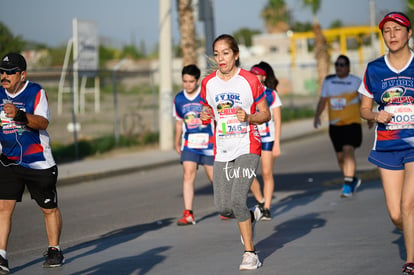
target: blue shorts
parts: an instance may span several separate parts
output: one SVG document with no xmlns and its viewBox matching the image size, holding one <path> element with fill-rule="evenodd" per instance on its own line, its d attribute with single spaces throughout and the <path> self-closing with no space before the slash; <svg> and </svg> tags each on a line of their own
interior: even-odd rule
<svg viewBox="0 0 414 275">
<path fill-rule="evenodd" d="M 185 150 L 181 152 L 180 162 L 182 163 L 185 161 L 189 161 L 197 163 L 199 165 L 204 165 L 213 166 L 214 162 L 214 156 L 208 156 L 195 153 L 190 151 L 185 151 Z"/>
<path fill-rule="evenodd" d="M 262 142 L 262 147 L 261 145 L 262 151 L 272 151 L 274 143 L 274 141 L 270 142 Z"/>
<path fill-rule="evenodd" d="M 414 162 L 414 148 L 410 148 L 410 149 L 398 151 L 378 151 L 372 150 L 368 158 L 369 161 L 374 164 L 381 168 L 392 170 L 404 170 L 404 163 Z"/>
</svg>

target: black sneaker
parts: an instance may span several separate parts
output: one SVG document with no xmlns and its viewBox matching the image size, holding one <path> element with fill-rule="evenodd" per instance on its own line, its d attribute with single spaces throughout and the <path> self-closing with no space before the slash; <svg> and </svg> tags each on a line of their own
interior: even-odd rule
<svg viewBox="0 0 414 275">
<path fill-rule="evenodd" d="M 263 203 L 257 202 L 257 205 L 262 213 L 264 212 L 264 201 Z"/>
<path fill-rule="evenodd" d="M 10 271 L 8 267 L 8 260 L 3 258 L 4 257 L 0 256 L 0 274 L 9 274 L 9 270 Z"/>
<path fill-rule="evenodd" d="M 272 219 L 271 216 L 270 209 L 266 208 L 264 208 L 263 212 L 262 210 L 263 215 L 261 219 L 261 220 L 266 221 L 270 221 Z"/>
<path fill-rule="evenodd" d="M 64 264 L 64 259 L 63 255 L 61 251 L 54 247 L 49 247 L 47 253 L 43 254 L 46 258 L 45 262 L 43 263 L 43 267 L 45 268 L 49 268 L 58 267 Z"/>
</svg>

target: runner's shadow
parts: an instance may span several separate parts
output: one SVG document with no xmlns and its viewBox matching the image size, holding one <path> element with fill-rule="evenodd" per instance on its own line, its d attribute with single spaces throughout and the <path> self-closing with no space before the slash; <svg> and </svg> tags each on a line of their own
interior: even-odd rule
<svg viewBox="0 0 414 275">
<path fill-rule="evenodd" d="M 313 230 L 322 227 L 326 224 L 326 220 L 317 217 L 320 215 L 316 213 L 310 213 L 298 218 L 290 220 L 276 226 L 274 233 L 259 242 L 256 246 L 260 253 L 260 257 L 264 260 L 272 254 L 277 250 L 283 247 L 284 245 L 302 237 L 308 234 Z"/>
<path fill-rule="evenodd" d="M 391 243 L 393 243 L 397 245 L 399 249 L 400 258 L 403 260 L 407 259 L 406 258 L 406 250 L 404 240 L 403 232 L 400 230 L 396 228 L 392 231 L 392 232 L 397 235 L 398 235 L 398 238 Z"/>
<path fill-rule="evenodd" d="M 173 222 L 173 218 L 169 218 L 145 224 L 141 224 L 119 229 L 112 231 L 100 236 L 93 240 L 85 242 L 63 249 L 63 251 L 65 258 L 65 263 L 70 263 L 78 259 L 92 254 L 101 252 L 102 251 L 137 238 L 146 233 L 150 231 L 155 231 L 168 226 Z M 20 266 L 18 266 L 12 269 L 13 273 L 21 270 L 32 265 L 37 264 L 44 261 L 44 258 L 39 258 Z M 86 251 L 73 257 L 67 257 L 70 253 L 86 249 Z"/>
<path fill-rule="evenodd" d="M 119 275 L 140 274 L 146 274 L 150 272 L 152 268 L 166 259 L 166 256 L 160 254 L 171 248 L 168 246 L 162 246 L 150 250 L 139 255 L 115 259 L 110 261 L 104 262 L 80 271 L 71 274 L 74 275 L 88 274 L 91 275 L 111 275 L 115 274 Z"/>
</svg>

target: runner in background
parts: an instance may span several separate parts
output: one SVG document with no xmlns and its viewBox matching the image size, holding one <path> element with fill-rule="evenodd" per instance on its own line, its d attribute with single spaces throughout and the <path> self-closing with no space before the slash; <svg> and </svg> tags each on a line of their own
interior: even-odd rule
<svg viewBox="0 0 414 275">
<path fill-rule="evenodd" d="M 327 76 L 324 80 L 314 119 L 314 127 L 318 128 L 321 123 L 320 117 L 326 106 L 328 106 L 329 122 L 329 135 L 336 154 L 336 158 L 344 178 L 341 194 L 343 198 L 351 197 L 357 190 L 361 183 L 361 179 L 356 177 L 355 174 L 357 165 L 355 157 L 355 150 L 362 144 L 362 135 L 361 120 L 359 111 L 360 105 L 360 96 L 357 91 L 361 83 L 361 79 L 354 75 L 350 74 L 350 61 L 348 57 L 344 55 L 337 56 L 335 64 L 335 74 Z"/>
<path fill-rule="evenodd" d="M 258 203 L 259 207 L 263 214 L 261 220 L 271 221 L 271 213 L 270 209 L 274 191 L 274 180 L 273 173 L 274 159 L 280 156 L 281 116 L 281 100 L 276 90 L 278 83 L 278 81 L 271 66 L 266 62 L 263 61 L 253 66 L 250 71 L 257 76 L 260 82 L 263 83 L 266 88 L 266 100 L 271 113 L 271 120 L 258 126 L 262 141 L 261 164 L 263 183 L 263 193 L 262 193 L 259 181 L 255 178 L 250 188 Z"/>
<path fill-rule="evenodd" d="M 184 208 L 182 218 L 177 221 L 177 225 L 191 225 L 196 223 L 193 212 L 194 186 L 197 170 L 199 165 L 203 166 L 210 182 L 213 180 L 213 164 L 214 160 L 213 145 L 213 128 L 212 123 L 203 125 L 200 118 L 200 114 L 202 107 L 200 103 L 200 89 L 199 85 L 200 71 L 196 65 L 192 64 L 185 66 L 182 70 L 182 77 L 183 89 L 176 96 L 174 102 L 174 114 L 176 118 L 175 135 L 175 148 L 180 157 L 180 161 L 183 167 L 184 172 L 183 179 L 183 190 Z"/>
</svg>

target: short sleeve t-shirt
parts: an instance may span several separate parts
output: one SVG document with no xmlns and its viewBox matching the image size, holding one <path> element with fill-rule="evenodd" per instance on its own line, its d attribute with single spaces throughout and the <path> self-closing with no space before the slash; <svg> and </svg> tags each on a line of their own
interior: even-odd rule
<svg viewBox="0 0 414 275">
<path fill-rule="evenodd" d="M 378 111 L 383 110 L 395 114 L 389 124 L 377 123 L 375 139 L 373 149 L 379 151 L 391 151 L 408 149 L 413 147 L 414 143 L 414 66 L 413 61 L 414 53 L 411 51 L 411 58 L 405 67 L 400 70 L 396 70 L 390 65 L 386 56 L 383 56 L 369 63 L 368 64 L 364 76 L 363 81 L 359 89 L 359 93 L 373 99 L 378 104 Z"/>
<path fill-rule="evenodd" d="M 202 106 L 200 102 L 200 88 L 194 96 L 189 96 L 185 90 L 180 91 L 176 96 L 174 100 L 174 115 L 177 120 L 183 120 L 182 149 L 184 151 L 190 151 L 197 154 L 208 156 L 213 156 L 213 146 L 214 140 L 212 123 L 203 126 L 200 116 Z"/>
<path fill-rule="evenodd" d="M 226 81 L 219 78 L 216 71 L 203 79 L 201 87 L 201 101 L 203 105 L 208 105 L 212 107 L 216 125 L 215 130 L 215 147 L 214 149 L 216 161 L 231 161 L 244 154 L 261 154 L 261 141 L 259 132 L 257 126 L 246 122 L 240 122 L 237 118 L 236 113 L 239 107 L 246 111 L 247 114 L 254 114 L 256 111 L 257 103 L 265 99 L 265 88 L 260 82 L 255 75 L 243 69 L 238 69 L 238 72 L 230 79 Z"/>
<path fill-rule="evenodd" d="M 329 114 L 329 121 L 330 125 L 341 126 L 356 123 L 361 124 L 360 111 L 359 112 L 360 104 L 360 97 L 357 91 L 361 83 L 361 79 L 356 76 L 350 74 L 344 78 L 340 78 L 335 75 L 331 75 L 325 78 L 321 92 L 321 97 L 328 98 Z"/>
</svg>

